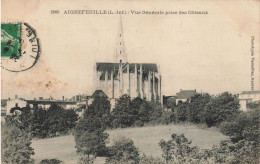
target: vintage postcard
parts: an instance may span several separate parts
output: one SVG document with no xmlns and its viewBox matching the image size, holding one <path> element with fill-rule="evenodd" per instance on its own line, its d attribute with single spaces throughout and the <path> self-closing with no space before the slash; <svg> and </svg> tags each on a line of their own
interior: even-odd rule
<svg viewBox="0 0 260 164">
<path fill-rule="evenodd" d="M 221 163 L 234 164 L 259 164 L 259 119 L 260 91 L 259 70 L 260 2 L 256 0 L 227 1 L 211 0 L 206 1 L 200 0 L 164 0 L 160 1 L 114 0 L 54 0 L 37 1 L 29 0 L 2 0 L 1 5 L 1 164 L 56 164 L 60 163 L 69 164 L 107 163 L 124 164 L 164 164 L 168 163 L 179 164 Z"/>
</svg>

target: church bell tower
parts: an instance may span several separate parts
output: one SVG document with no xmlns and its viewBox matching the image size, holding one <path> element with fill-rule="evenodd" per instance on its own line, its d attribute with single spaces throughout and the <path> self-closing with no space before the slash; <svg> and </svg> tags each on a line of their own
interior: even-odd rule
<svg viewBox="0 0 260 164">
<path fill-rule="evenodd" d="M 127 61 L 127 57 L 125 47 L 123 33 L 122 18 L 120 14 L 119 29 L 117 37 L 117 42 L 115 56 L 115 63 L 126 63 Z"/>
</svg>

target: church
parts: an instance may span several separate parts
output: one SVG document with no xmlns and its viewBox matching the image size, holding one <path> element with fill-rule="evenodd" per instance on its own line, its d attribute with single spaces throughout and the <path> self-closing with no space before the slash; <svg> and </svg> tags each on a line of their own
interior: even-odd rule
<svg viewBox="0 0 260 164">
<path fill-rule="evenodd" d="M 152 101 L 162 103 L 161 84 L 162 79 L 159 67 L 156 63 L 129 63 L 127 60 L 127 53 L 126 55 L 123 33 L 123 29 L 122 20 L 120 16 L 119 30 L 117 38 L 117 42 L 116 49 L 114 56 L 114 62 L 96 62 L 94 69 L 94 78 L 95 90 L 101 90 L 111 99 L 116 99 L 125 94 L 132 98 L 131 99 L 139 97 L 148 101 Z"/>
</svg>

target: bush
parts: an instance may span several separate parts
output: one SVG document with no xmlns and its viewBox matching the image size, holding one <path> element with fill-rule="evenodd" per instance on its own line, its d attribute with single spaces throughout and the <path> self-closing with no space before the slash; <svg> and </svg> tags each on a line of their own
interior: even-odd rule
<svg viewBox="0 0 260 164">
<path fill-rule="evenodd" d="M 229 120 L 224 122 L 220 125 L 220 131 L 224 134 L 230 136 L 233 142 L 237 142 L 244 139 L 248 141 L 252 141 L 256 143 L 259 143 L 259 131 L 258 133 L 259 128 L 259 124 L 260 116 L 258 111 L 249 111 L 247 112 L 243 112 L 238 115 L 239 116 L 233 117 Z"/>
<path fill-rule="evenodd" d="M 164 160 L 159 158 L 155 158 L 151 156 L 147 156 L 143 154 L 144 155 L 140 157 L 140 162 L 138 163 L 143 164 L 166 164 L 166 161 Z"/>
<path fill-rule="evenodd" d="M 65 163 L 57 159 L 45 159 L 41 161 L 40 164 L 62 164 Z"/>
<path fill-rule="evenodd" d="M 121 137 L 116 140 L 114 140 L 113 146 L 109 147 L 109 152 L 108 157 L 106 161 L 106 163 L 128 163 L 135 164 L 139 162 L 139 154 L 138 149 L 134 146 L 134 142 L 130 139 L 125 137 Z"/>
<path fill-rule="evenodd" d="M 216 146 L 215 145 L 211 151 L 212 157 L 214 163 L 221 163 L 240 164 L 258 164 L 259 162 L 259 148 L 254 146 L 253 145 L 253 144 L 245 140 L 241 140 L 237 143 L 234 144 L 234 143 L 229 140 L 224 140 L 226 141 L 222 141 L 218 147 Z"/>
<path fill-rule="evenodd" d="M 197 147 L 191 146 L 191 141 L 188 140 L 183 134 L 181 135 L 172 134 L 171 139 L 172 140 L 167 141 L 161 140 L 159 144 L 163 152 L 163 157 L 166 161 L 168 164 L 168 162 L 181 163 L 190 163 L 195 161 L 193 160 L 196 160 L 198 153 L 199 155 L 199 150 Z"/>
<path fill-rule="evenodd" d="M 168 141 L 161 140 L 159 144 L 163 151 L 163 156 L 167 163 L 174 163 L 178 164 L 187 163 L 194 163 L 198 164 L 203 163 L 212 163 L 221 164 L 225 163 L 234 164 L 259 164 L 259 147 L 254 145 L 254 143 L 246 140 L 241 140 L 235 144 L 229 140 L 225 140 L 220 142 L 219 146 L 214 145 L 211 149 L 205 149 L 201 150 L 197 147 L 191 146 L 191 141 L 188 140 L 184 135 L 180 135 L 172 134 L 172 139 Z"/>
<path fill-rule="evenodd" d="M 94 156 L 80 155 L 80 157 L 78 161 L 78 164 L 93 164 L 95 159 L 95 157 Z"/>
</svg>

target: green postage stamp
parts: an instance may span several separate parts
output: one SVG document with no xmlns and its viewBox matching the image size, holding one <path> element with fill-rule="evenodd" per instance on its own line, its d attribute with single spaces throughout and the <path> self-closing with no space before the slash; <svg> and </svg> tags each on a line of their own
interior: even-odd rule
<svg viewBox="0 0 260 164">
<path fill-rule="evenodd" d="M 22 24 L 20 23 L 16 23 L 12 24 L 10 23 L 8 24 L 1 24 L 1 57 L 4 57 L 18 59 L 21 55 L 21 28 Z"/>
</svg>

